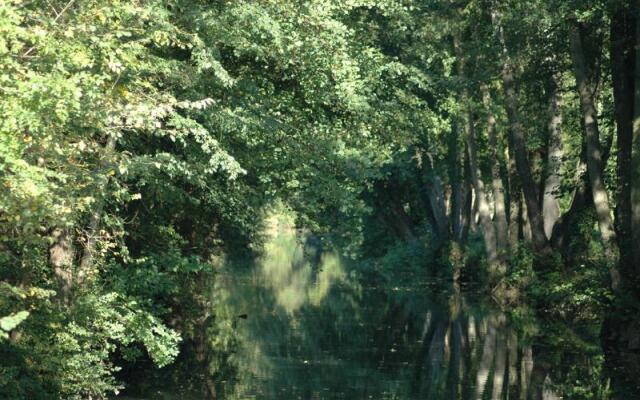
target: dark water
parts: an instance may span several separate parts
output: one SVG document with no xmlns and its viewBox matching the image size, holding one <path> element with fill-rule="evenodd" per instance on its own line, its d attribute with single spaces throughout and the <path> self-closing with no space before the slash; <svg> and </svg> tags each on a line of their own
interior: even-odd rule
<svg viewBox="0 0 640 400">
<path fill-rule="evenodd" d="M 597 327 L 584 327 L 580 330 L 548 323 L 543 328 L 529 310 L 512 306 L 503 310 L 488 296 L 454 288 L 450 283 L 426 277 L 420 270 L 394 271 L 389 279 L 374 279 L 350 268 L 334 253 L 306 256 L 304 248 L 293 235 L 280 235 L 269 243 L 263 260 L 251 266 L 227 265 L 218 272 L 212 292 L 216 321 L 215 333 L 207 339 L 214 353 L 209 362 L 218 398 L 231 399 L 512 399 L 607 398 L 608 384 L 601 376 L 603 356 L 597 342 Z M 135 398 L 200 399 L 210 398 L 204 392 L 159 381 L 146 386 Z"/>
</svg>

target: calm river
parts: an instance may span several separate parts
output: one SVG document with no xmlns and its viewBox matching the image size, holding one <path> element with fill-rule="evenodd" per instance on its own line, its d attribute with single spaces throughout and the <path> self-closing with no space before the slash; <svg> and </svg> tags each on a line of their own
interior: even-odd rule
<svg viewBox="0 0 640 400">
<path fill-rule="evenodd" d="M 540 327 L 528 309 L 511 306 L 505 311 L 489 296 L 454 288 L 450 283 L 428 278 L 416 270 L 396 271 L 383 279 L 357 272 L 334 253 L 313 254 L 292 234 L 282 233 L 268 243 L 263 258 L 250 265 L 229 263 L 218 271 L 212 291 L 216 322 L 208 340 L 214 354 L 208 358 L 211 377 L 218 399 L 515 399 L 598 398 L 606 395 L 607 383 L 600 377 L 604 359 L 597 340 L 597 327 L 584 327 L 580 331 L 557 324 Z M 198 399 L 211 398 L 188 382 L 201 372 L 187 367 L 188 361 L 180 360 L 172 369 L 139 373 L 139 383 L 128 391 L 128 399 Z"/>
</svg>

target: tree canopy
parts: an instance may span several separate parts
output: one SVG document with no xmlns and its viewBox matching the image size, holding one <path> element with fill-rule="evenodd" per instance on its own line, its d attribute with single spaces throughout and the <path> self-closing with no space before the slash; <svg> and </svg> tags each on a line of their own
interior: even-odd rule
<svg viewBox="0 0 640 400">
<path fill-rule="evenodd" d="M 486 272 L 485 284 L 493 290 L 525 287 L 513 260 L 530 251 L 533 276 L 570 282 L 581 277 L 577 264 L 603 274 L 597 293 L 607 292 L 612 309 L 637 310 L 640 293 L 640 116 L 637 3 L 620 0 L 567 1 L 417 0 L 216 0 L 6 0 L 0 3 L 0 358 L 0 397 L 16 399 L 59 398 L 105 398 L 124 387 L 116 372 L 128 362 L 145 357 L 160 367 L 174 362 L 181 348 L 196 347 L 216 311 L 208 289 L 217 264 L 225 257 L 250 257 L 260 251 L 265 208 L 282 201 L 297 212 L 299 224 L 352 258 L 381 257 L 398 242 L 429 247 L 450 264 L 454 279 Z M 638 325 L 627 314 L 610 322 L 603 336 L 632 347 Z"/>
</svg>

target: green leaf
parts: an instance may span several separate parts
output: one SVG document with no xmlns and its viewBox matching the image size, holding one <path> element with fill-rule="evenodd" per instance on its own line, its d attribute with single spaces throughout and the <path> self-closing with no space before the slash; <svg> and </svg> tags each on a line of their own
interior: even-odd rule
<svg viewBox="0 0 640 400">
<path fill-rule="evenodd" d="M 3 331 L 8 332 L 14 329 L 21 323 L 29 316 L 29 311 L 21 311 L 20 312 L 12 314 L 8 316 L 0 318 L 0 327 Z"/>
</svg>

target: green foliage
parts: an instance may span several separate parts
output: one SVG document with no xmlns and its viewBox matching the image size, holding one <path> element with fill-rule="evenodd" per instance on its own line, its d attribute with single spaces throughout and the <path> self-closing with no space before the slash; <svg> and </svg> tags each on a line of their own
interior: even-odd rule
<svg viewBox="0 0 640 400">
<path fill-rule="evenodd" d="M 509 259 L 509 274 L 507 279 L 519 287 L 524 288 L 528 287 L 528 285 L 532 283 L 532 279 L 534 279 L 534 264 L 536 261 L 535 255 L 529 245 L 525 243 L 519 242 L 517 247 Z"/>
<path fill-rule="evenodd" d="M 416 275 L 423 275 L 429 271 L 434 272 L 441 272 L 441 265 L 428 265 L 427 260 L 433 259 L 433 254 L 419 242 L 411 243 L 406 243 L 398 242 L 388 249 L 382 258 L 371 260 L 375 269 L 376 273 L 381 274 L 390 285 L 403 284 L 411 283 Z"/>
<path fill-rule="evenodd" d="M 589 47 L 597 67 L 610 62 L 595 49 L 608 41 L 608 12 L 604 2 L 510 1 L 499 5 L 506 38 L 503 48 L 484 2 L 451 3 L 379 0 L 286 1 L 116 0 L 7 0 L 0 3 L 0 356 L 0 396 L 11 398 L 104 398 L 124 388 L 117 371 L 140 361 L 159 368 L 170 364 L 181 350 L 210 349 L 212 354 L 199 355 L 208 372 L 220 378 L 236 343 L 230 316 L 223 316 L 223 300 L 210 295 L 216 267 L 224 257 L 255 257 L 265 244 L 265 210 L 282 200 L 295 211 L 297 225 L 314 233 L 324 245 L 333 245 L 385 280 L 408 280 L 426 270 L 439 278 L 483 281 L 486 266 L 482 227 L 472 224 L 469 154 L 471 143 L 477 147 L 479 178 L 490 183 L 492 167 L 498 163 L 508 202 L 514 204 L 512 153 L 504 95 L 496 78 L 502 69 L 499 56 L 506 52 L 517 71 L 517 106 L 535 183 L 544 182 L 549 137 L 547 108 L 551 83 L 558 84 L 564 116 L 562 139 L 565 151 L 557 197 L 563 211 L 568 209 L 581 178 L 576 167 L 583 146 L 580 106 L 575 94 L 566 37 L 571 17 L 591 27 Z M 524 242 L 507 252 L 509 269 L 503 283 L 555 304 L 554 313 L 594 322 L 610 299 L 595 216 L 586 211 L 572 224 L 562 256 L 570 269 L 560 267 L 559 254 L 549 258 L 546 275 L 533 273 L 540 261 Z M 614 103 L 609 74 L 594 74 L 603 79 L 596 96 L 601 106 L 601 139 L 613 138 Z M 471 229 L 469 238 L 437 231 L 437 201 L 450 225 L 456 192 Z M 614 156 L 604 170 L 609 189 L 619 186 Z M 524 217 L 511 212 L 521 231 L 517 238 L 526 240 Z M 324 279 L 336 278 L 337 259 L 331 259 Z M 489 114 L 495 117 L 498 138 L 491 144 Z M 471 141 L 463 137 L 465 122 L 477 131 Z M 484 104 L 480 90 L 485 87 L 494 104 Z M 322 285 L 307 297 L 322 298 Z M 497 192 L 486 185 L 490 200 Z"/>
<path fill-rule="evenodd" d="M 136 342 L 141 344 L 147 351 L 152 360 L 160 367 L 171 363 L 177 355 L 177 345 L 179 338 L 176 332 L 166 328 L 157 318 L 139 308 L 135 301 L 125 301 L 113 292 L 99 297 L 90 296 L 78 300 L 77 318 L 67 325 L 64 330 L 55 334 L 55 359 L 65 361 L 59 365 L 61 370 L 57 371 L 62 377 L 61 391 L 65 398 L 82 398 L 96 396 L 109 392 L 116 392 L 123 387 L 116 382 L 112 375 L 120 369 L 111 363 L 109 358 L 116 348 L 129 346 Z"/>
<path fill-rule="evenodd" d="M 13 330 L 29 316 L 29 312 L 24 310 L 13 314 L 0 318 L 0 339 L 8 339 L 8 333 Z"/>
</svg>

